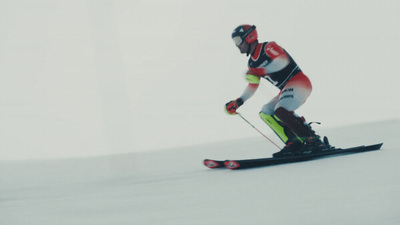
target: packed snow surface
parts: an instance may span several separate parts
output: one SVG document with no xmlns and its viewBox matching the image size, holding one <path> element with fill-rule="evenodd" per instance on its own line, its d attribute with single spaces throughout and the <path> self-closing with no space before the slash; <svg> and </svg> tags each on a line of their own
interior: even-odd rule
<svg viewBox="0 0 400 225">
<path fill-rule="evenodd" d="M 106 156 L 49 160 L 15 161 L 0 161 L 0 225 L 40 225 L 47 224 L 68 225 L 109 225 L 113 224 L 158 225 L 192 225 L 215 224 L 245 225 L 258 224 L 289 225 L 297 224 L 312 225 L 400 225 L 400 177 L 399 173 L 400 145 L 400 119 L 327 129 L 318 131 L 322 135 L 328 135 L 332 144 L 341 147 L 349 147 L 362 144 L 384 143 L 382 150 L 357 154 L 327 158 L 305 162 L 252 169 L 233 171 L 225 169 L 208 169 L 202 165 L 203 158 L 222 159 L 236 159 L 268 156 L 277 149 L 262 137 L 158 151 Z"/>
</svg>

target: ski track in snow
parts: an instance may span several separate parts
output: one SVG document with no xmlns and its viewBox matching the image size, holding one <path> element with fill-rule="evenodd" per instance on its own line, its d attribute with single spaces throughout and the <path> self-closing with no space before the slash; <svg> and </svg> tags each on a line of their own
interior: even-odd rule
<svg viewBox="0 0 400 225">
<path fill-rule="evenodd" d="M 222 224 L 238 225 L 249 224 L 267 224 L 282 225 L 287 224 L 322 225 L 374 225 L 378 224 L 391 225 L 400 224 L 400 180 L 399 171 L 400 147 L 398 143 L 400 136 L 400 120 L 386 121 L 355 125 L 318 131 L 322 135 L 330 137 L 331 143 L 339 147 L 348 147 L 356 145 L 384 142 L 382 150 L 283 165 L 235 171 L 224 169 L 208 169 L 202 165 L 203 158 L 224 159 L 234 159 L 264 157 L 268 156 L 275 151 L 274 147 L 261 137 L 244 140 L 239 140 L 151 152 L 108 156 L 54 160 L 14 161 L 0 161 L 0 225 L 83 224 L 87 225 L 120 224 L 156 225 L 163 224 L 179 225 Z"/>
</svg>

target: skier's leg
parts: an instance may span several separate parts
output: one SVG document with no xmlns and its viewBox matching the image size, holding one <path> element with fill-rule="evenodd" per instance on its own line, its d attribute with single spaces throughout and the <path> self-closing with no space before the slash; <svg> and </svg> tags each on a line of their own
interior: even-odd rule
<svg viewBox="0 0 400 225">
<path fill-rule="evenodd" d="M 272 129 L 285 144 L 290 140 L 296 137 L 293 132 L 273 115 L 269 115 L 265 114 L 262 112 L 259 113 L 259 114 L 262 120 Z"/>
<path fill-rule="evenodd" d="M 315 136 L 315 133 L 307 123 L 303 120 L 297 116 L 291 111 L 289 111 L 283 107 L 279 107 L 275 112 L 276 117 L 283 122 L 286 126 L 290 128 L 290 129 L 294 134 L 295 135 L 295 139 L 300 140 L 298 141 L 303 142 L 309 138 Z"/>
<path fill-rule="evenodd" d="M 305 121 L 305 120 L 297 116 L 294 111 L 302 105 L 306 100 L 310 94 L 312 89 L 311 84 L 307 77 L 301 73 L 293 77 L 284 88 L 281 93 L 279 100 L 275 107 L 275 116 L 285 124 L 296 136 L 297 141 L 303 142 L 303 145 L 299 151 L 301 154 L 315 152 L 320 151 L 324 149 L 328 149 L 329 145 L 324 144 L 319 137 Z"/>
<path fill-rule="evenodd" d="M 278 102 L 275 106 L 274 112 L 275 116 L 287 126 L 295 135 L 298 139 L 302 142 L 309 137 L 314 136 L 313 132 L 306 122 L 301 118 L 297 116 L 294 112 L 297 109 L 305 102 L 311 93 L 312 89 L 311 83 L 307 77 L 303 73 L 299 73 L 289 81 L 285 87 L 281 91 Z"/>
<path fill-rule="evenodd" d="M 282 107 L 292 112 L 298 109 L 307 99 L 310 95 L 312 91 L 312 88 L 310 80 L 302 73 L 298 73 L 300 74 L 295 75 L 285 86 L 282 90 L 279 96 L 279 98 L 274 110 L 278 109 L 278 108 Z"/>
<path fill-rule="evenodd" d="M 293 132 L 278 119 L 276 117 L 274 114 L 274 110 L 279 100 L 279 95 L 275 97 L 270 101 L 270 102 L 263 106 L 263 107 L 259 114 L 261 119 L 270 127 L 285 144 L 290 140 L 296 137 Z"/>
</svg>

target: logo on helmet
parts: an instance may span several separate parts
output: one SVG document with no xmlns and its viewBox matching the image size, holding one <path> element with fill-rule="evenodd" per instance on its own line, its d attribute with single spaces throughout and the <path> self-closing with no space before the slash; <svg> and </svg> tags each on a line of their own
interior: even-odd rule
<svg viewBox="0 0 400 225">
<path fill-rule="evenodd" d="M 242 41 L 246 41 L 246 43 L 250 44 L 257 40 L 258 36 L 256 28 L 256 27 L 254 24 L 253 26 L 245 24 L 246 25 L 241 25 L 236 28 L 233 32 L 232 34 L 232 38 L 237 46 L 238 46 L 244 42 Z"/>
</svg>

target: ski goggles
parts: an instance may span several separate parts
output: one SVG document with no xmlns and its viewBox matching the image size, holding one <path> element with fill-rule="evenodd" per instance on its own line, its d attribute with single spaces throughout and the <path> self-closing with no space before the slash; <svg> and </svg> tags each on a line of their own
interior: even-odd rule
<svg viewBox="0 0 400 225">
<path fill-rule="evenodd" d="M 236 46 L 239 47 L 243 42 L 243 40 L 240 36 L 236 36 L 232 38 Z"/>
<path fill-rule="evenodd" d="M 236 46 L 239 47 L 243 42 L 245 40 L 249 43 L 250 41 L 248 37 L 250 34 L 251 33 L 256 29 L 256 27 L 254 24 L 249 30 L 244 33 L 245 34 L 235 36 L 232 38 Z M 257 38 L 257 34 L 255 34 L 255 38 Z M 252 40 L 251 42 L 253 42 Z"/>
</svg>

